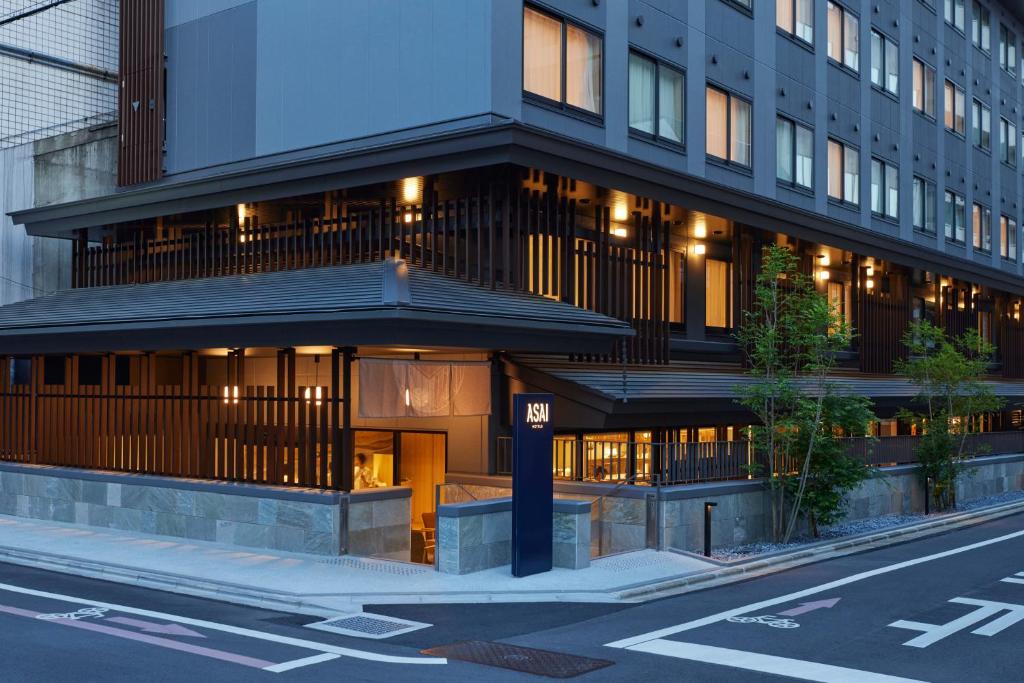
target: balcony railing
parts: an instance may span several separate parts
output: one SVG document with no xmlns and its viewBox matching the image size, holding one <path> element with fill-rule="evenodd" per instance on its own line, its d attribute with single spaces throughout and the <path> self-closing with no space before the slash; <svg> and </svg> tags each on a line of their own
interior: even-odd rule
<svg viewBox="0 0 1024 683">
<path fill-rule="evenodd" d="M 672 485 L 750 479 L 762 476 L 770 469 L 763 455 L 755 453 L 749 441 L 717 441 L 693 443 L 674 442 L 666 443 L 583 439 L 556 437 L 552 454 L 553 476 L 555 480 L 618 483 L 627 481 L 641 485 Z M 845 439 L 849 452 L 870 467 L 915 464 L 919 437 L 899 435 L 874 439 L 860 438 Z M 968 434 L 964 449 L 964 457 L 1024 453 L 1024 431 L 1005 431 Z M 512 470 L 512 441 L 510 437 L 498 437 L 496 454 L 496 475 L 510 475 Z M 784 465 L 787 472 L 796 472 L 802 464 L 797 460 Z"/>
</svg>

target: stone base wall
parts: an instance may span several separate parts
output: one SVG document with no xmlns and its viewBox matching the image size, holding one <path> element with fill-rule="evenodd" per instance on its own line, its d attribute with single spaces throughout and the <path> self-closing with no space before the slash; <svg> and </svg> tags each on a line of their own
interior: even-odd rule
<svg viewBox="0 0 1024 683">
<path fill-rule="evenodd" d="M 438 511 L 437 548 L 439 572 L 453 574 L 465 574 L 511 564 L 512 515 L 510 498 L 497 498 L 441 506 Z M 554 501 L 552 546 L 554 566 L 575 569 L 586 568 L 590 562 L 590 503 L 583 501 Z"/>
<path fill-rule="evenodd" d="M 216 482 L 195 482 L 156 477 L 96 473 L 52 467 L 0 464 L 0 513 L 41 520 L 74 523 L 102 528 L 149 533 L 184 539 L 216 542 L 246 547 L 337 556 L 341 550 L 341 495 L 336 493 L 285 489 Z"/>
<path fill-rule="evenodd" d="M 411 489 L 404 487 L 385 488 L 351 492 L 348 497 L 348 549 L 349 554 L 404 561 L 411 561 Z"/>
</svg>

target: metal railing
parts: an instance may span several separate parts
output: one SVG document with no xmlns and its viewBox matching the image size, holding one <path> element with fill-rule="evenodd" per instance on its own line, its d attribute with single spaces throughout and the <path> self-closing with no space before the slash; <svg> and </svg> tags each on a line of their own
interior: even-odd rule
<svg viewBox="0 0 1024 683">
<path fill-rule="evenodd" d="M 620 485 L 626 483 L 638 485 L 673 485 L 758 478 L 772 469 L 764 456 L 755 452 L 749 441 L 672 442 L 660 443 L 555 437 L 552 455 L 552 473 L 555 480 L 596 482 Z M 875 438 L 844 438 L 848 452 L 869 466 L 885 466 L 917 463 L 918 436 L 899 435 Z M 1024 453 L 1024 431 L 969 433 L 964 450 L 964 457 Z M 512 469 L 512 437 L 499 437 L 497 441 L 495 474 L 510 476 Z M 801 462 L 795 461 L 780 468 L 790 472 L 798 470 Z"/>
</svg>

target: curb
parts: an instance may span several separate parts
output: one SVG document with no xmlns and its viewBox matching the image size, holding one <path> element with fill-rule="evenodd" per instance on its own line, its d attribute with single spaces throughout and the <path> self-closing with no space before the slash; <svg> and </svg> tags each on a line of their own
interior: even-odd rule
<svg viewBox="0 0 1024 683">
<path fill-rule="evenodd" d="M 961 513 L 956 513 L 937 519 L 876 532 L 824 542 L 782 554 L 730 563 L 725 566 L 671 579 L 639 585 L 615 593 L 620 600 L 636 600 L 647 601 L 728 584 L 865 551 L 911 541 L 1017 514 L 1024 513 L 1024 501 L 1013 502 Z"/>
<path fill-rule="evenodd" d="M 431 592 L 375 594 L 354 600 L 355 595 L 346 593 L 306 595 L 282 591 L 253 589 L 245 585 L 197 578 L 185 575 L 81 559 L 57 554 L 0 546 L 0 561 L 44 570 L 289 613 L 328 617 L 347 612 L 361 612 L 363 604 L 442 604 L 504 602 L 624 602 L 639 603 L 746 580 L 830 559 L 918 539 L 1024 512 L 1024 500 L 945 516 L 938 519 L 801 548 L 792 552 L 736 562 L 699 572 L 601 591 L 571 590 L 543 590 L 507 592 Z"/>
</svg>

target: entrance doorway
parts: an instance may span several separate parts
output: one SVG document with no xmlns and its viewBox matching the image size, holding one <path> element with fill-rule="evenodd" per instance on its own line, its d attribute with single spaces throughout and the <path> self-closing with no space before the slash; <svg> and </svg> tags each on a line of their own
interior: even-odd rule
<svg viewBox="0 0 1024 683">
<path fill-rule="evenodd" d="M 444 483 L 447 451 L 447 434 L 442 432 L 425 432 L 378 430 L 356 430 L 354 434 L 355 472 L 355 489 L 386 486 L 406 486 L 411 488 L 411 557 L 414 562 L 433 564 L 436 539 L 435 493 L 437 485 Z"/>
</svg>

